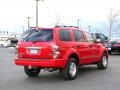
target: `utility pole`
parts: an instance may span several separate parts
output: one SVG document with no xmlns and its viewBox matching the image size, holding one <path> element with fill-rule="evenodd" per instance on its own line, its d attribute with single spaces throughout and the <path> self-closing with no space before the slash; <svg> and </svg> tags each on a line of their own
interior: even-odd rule
<svg viewBox="0 0 120 90">
<path fill-rule="evenodd" d="M 38 10 L 38 2 L 40 1 L 44 1 L 42 0 L 35 0 L 36 2 L 36 28 L 38 28 L 38 13 L 39 15 Z"/>
<path fill-rule="evenodd" d="M 25 17 L 27 18 L 28 30 L 30 27 L 30 21 L 31 17 Z"/>
</svg>

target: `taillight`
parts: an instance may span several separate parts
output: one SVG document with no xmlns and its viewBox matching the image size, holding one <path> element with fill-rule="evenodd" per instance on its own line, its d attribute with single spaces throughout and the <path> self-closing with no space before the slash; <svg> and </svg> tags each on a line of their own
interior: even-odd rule
<svg viewBox="0 0 120 90">
<path fill-rule="evenodd" d="M 114 47 L 119 47 L 120 45 L 120 44 L 114 44 Z"/>
<path fill-rule="evenodd" d="M 56 45 L 53 45 L 52 48 L 53 57 L 54 59 L 58 58 L 59 54 L 60 54 L 59 49 L 60 48 Z"/>
<path fill-rule="evenodd" d="M 18 43 L 15 48 L 15 53 L 17 57 L 18 55 Z"/>
<path fill-rule="evenodd" d="M 16 57 L 18 57 L 18 53 L 16 49 L 15 53 Z"/>
</svg>

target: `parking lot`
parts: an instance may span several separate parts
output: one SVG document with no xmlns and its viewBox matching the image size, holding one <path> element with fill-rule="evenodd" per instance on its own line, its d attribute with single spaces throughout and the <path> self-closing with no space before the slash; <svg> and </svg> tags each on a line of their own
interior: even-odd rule
<svg viewBox="0 0 120 90">
<path fill-rule="evenodd" d="M 79 73 L 77 79 L 70 81 L 64 80 L 62 76 L 57 72 L 52 72 L 41 71 L 39 77 L 35 78 L 29 78 L 24 74 L 23 67 L 17 66 L 14 63 L 15 52 L 14 48 L 0 48 L 0 90 L 120 90 L 120 54 L 114 54 L 109 57 L 109 64 L 107 69 L 105 70 L 98 70 L 96 66 L 97 65 L 92 65 L 81 67 L 80 66 Z"/>
</svg>

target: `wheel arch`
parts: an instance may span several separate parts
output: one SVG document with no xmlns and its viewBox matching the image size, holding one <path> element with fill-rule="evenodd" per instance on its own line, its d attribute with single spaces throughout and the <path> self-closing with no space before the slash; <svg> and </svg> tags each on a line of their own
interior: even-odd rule
<svg viewBox="0 0 120 90">
<path fill-rule="evenodd" d="M 71 49 L 65 53 L 63 58 L 65 62 L 64 66 L 66 66 L 69 60 L 69 58 L 73 57 L 74 58 L 76 59 L 78 64 L 80 64 L 80 57 L 78 52 L 76 51 L 78 50 L 76 50 L 72 48 L 73 49 Z"/>
<path fill-rule="evenodd" d="M 108 51 L 105 50 L 103 51 L 99 54 L 99 59 L 98 60 L 100 61 L 103 55 L 106 54 L 107 58 L 107 60 L 109 56 Z"/>
<path fill-rule="evenodd" d="M 69 57 L 70 58 L 75 58 L 77 62 L 78 66 L 80 61 L 79 58 L 79 57 L 76 53 L 72 53 Z"/>
<path fill-rule="evenodd" d="M 108 51 L 104 51 L 103 54 L 106 54 L 108 60 L 109 53 L 108 55 Z"/>
</svg>

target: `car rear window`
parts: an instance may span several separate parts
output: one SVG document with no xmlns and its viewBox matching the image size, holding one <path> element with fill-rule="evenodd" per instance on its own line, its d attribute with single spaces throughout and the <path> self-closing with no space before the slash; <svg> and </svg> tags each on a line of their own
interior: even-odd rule
<svg viewBox="0 0 120 90">
<path fill-rule="evenodd" d="M 31 29 L 29 30 L 25 30 L 21 36 L 20 39 L 20 41 L 24 40 L 27 36 L 37 31 L 35 30 Z"/>
<path fill-rule="evenodd" d="M 22 40 L 27 41 L 39 41 L 43 42 L 44 41 L 52 41 L 53 39 L 53 30 L 51 29 L 43 29 L 39 30 L 32 30 L 31 32 L 31 30 L 25 34 L 24 33 L 21 37 Z"/>
</svg>

